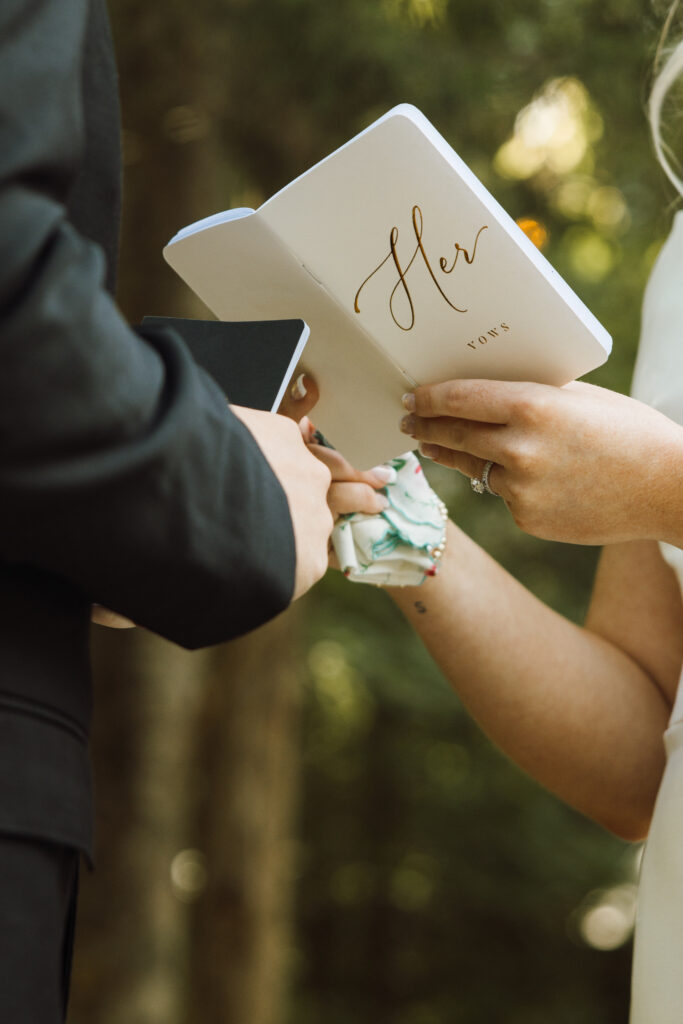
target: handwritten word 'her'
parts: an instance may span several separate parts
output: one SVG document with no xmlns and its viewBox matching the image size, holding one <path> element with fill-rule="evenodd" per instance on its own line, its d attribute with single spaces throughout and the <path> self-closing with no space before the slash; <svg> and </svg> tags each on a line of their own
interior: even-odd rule
<svg viewBox="0 0 683 1024">
<path fill-rule="evenodd" d="M 398 252 L 399 229 L 395 226 L 391 229 L 389 239 L 389 252 L 361 284 L 354 298 L 354 311 L 360 313 L 359 299 L 362 291 L 368 283 L 388 261 L 392 260 L 399 277 L 389 297 L 389 311 L 393 320 L 401 330 L 410 331 L 415 325 L 415 309 L 412 295 L 407 282 L 407 276 L 419 254 L 442 300 L 457 313 L 466 313 L 468 309 L 459 307 L 449 299 L 438 281 L 423 242 L 423 216 L 419 205 L 412 207 L 412 225 L 416 246 L 405 267 L 401 263 Z M 451 274 L 455 268 L 461 254 L 468 265 L 474 263 L 481 234 L 488 228 L 486 224 L 477 233 L 471 251 L 458 243 L 454 243 L 455 253 L 451 265 L 446 257 L 439 257 L 439 269 L 445 274 Z M 409 320 L 403 323 L 395 311 L 396 294 L 402 292 L 407 300 L 410 312 Z"/>
</svg>

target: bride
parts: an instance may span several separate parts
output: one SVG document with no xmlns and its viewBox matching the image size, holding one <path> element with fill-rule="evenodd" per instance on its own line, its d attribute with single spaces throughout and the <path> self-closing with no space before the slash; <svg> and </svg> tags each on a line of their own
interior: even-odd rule
<svg viewBox="0 0 683 1024">
<path fill-rule="evenodd" d="M 580 382 L 558 389 L 537 384 L 458 380 L 420 388 L 404 397 L 406 413 L 401 426 L 426 457 L 469 475 L 476 490 L 498 494 L 522 529 L 549 540 L 604 545 L 585 626 L 577 627 L 538 601 L 455 525 L 448 522 L 440 572 L 416 586 L 389 587 L 389 592 L 417 631 L 467 707 L 495 743 L 530 774 L 569 803 L 626 839 L 648 838 L 641 876 L 634 957 L 631 1024 L 681 1024 L 683 1012 L 683 686 L 679 686 L 683 661 L 683 273 L 683 212 L 679 213 L 657 262 L 645 294 L 641 341 L 631 398 Z M 356 472 L 337 452 L 313 444 L 312 449 L 333 470 L 332 511 L 378 513 L 381 503 L 378 476 Z M 670 54 L 653 87 L 649 110 L 657 154 L 670 178 L 683 195 L 683 184 L 665 159 L 659 131 L 662 100 L 683 69 L 683 40 Z"/>
</svg>

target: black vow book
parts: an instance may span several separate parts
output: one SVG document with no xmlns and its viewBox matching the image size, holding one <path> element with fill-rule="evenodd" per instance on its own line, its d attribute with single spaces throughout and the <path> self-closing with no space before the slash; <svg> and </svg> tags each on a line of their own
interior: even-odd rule
<svg viewBox="0 0 683 1024">
<path fill-rule="evenodd" d="M 231 403 L 267 411 L 275 411 L 279 405 L 299 360 L 309 334 L 309 328 L 302 319 L 234 322 L 212 321 L 155 316 L 145 316 L 141 326 L 172 327 L 182 338 L 197 363 L 212 376 L 225 393 Z"/>
</svg>

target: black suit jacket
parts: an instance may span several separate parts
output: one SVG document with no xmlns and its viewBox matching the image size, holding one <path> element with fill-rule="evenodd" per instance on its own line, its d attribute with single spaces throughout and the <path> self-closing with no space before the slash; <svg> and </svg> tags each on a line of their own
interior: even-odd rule
<svg viewBox="0 0 683 1024">
<path fill-rule="evenodd" d="M 196 647 L 222 641 L 253 628 L 282 610 L 291 598 L 295 567 L 294 542 L 286 497 L 254 439 L 227 407 L 221 391 L 192 361 L 178 336 L 167 330 L 133 331 L 124 323 L 110 296 L 115 266 L 119 200 L 118 115 L 115 72 L 103 0 L 2 0 L 0 7 L 0 830 L 65 842 L 91 851 L 90 780 L 86 746 L 91 703 L 87 644 L 91 601 L 98 601 L 183 646 Z"/>
</svg>

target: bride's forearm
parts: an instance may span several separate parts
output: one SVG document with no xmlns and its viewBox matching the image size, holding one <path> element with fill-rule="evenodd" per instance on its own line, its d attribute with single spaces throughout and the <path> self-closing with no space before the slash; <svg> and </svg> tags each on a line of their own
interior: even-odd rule
<svg viewBox="0 0 683 1024">
<path fill-rule="evenodd" d="M 599 635 L 572 624 L 539 601 L 451 523 L 441 573 L 419 587 L 390 589 L 391 595 L 418 633 L 470 712 L 493 741 L 527 772 L 569 803 L 626 838 L 640 838 L 646 831 L 663 767 L 662 735 L 670 709 L 657 684 L 630 655 Z"/>
<path fill-rule="evenodd" d="M 673 423 L 669 435 L 662 438 L 662 443 L 652 457 L 653 480 L 647 504 L 647 513 L 652 526 L 647 536 L 683 548 L 683 428 Z"/>
</svg>

